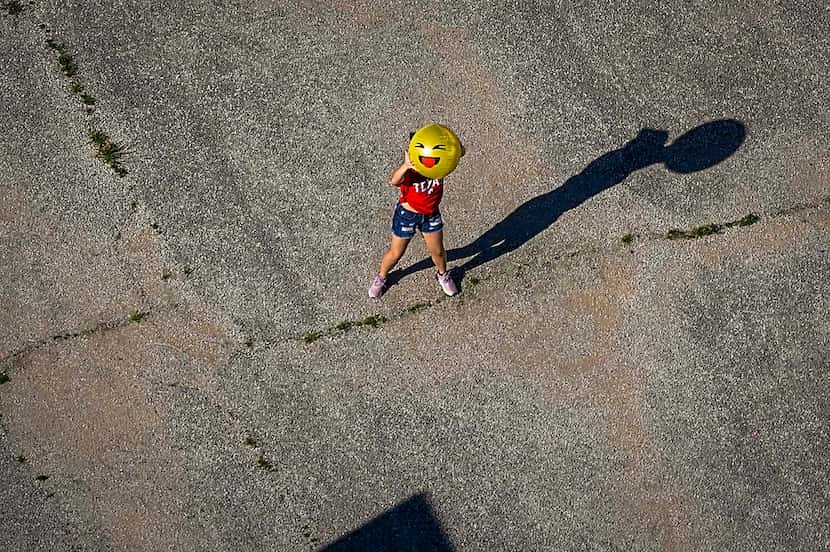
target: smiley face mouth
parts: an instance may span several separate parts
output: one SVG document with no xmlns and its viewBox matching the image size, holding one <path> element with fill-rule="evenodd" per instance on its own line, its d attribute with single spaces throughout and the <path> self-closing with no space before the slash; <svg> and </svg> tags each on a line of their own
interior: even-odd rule
<svg viewBox="0 0 830 552">
<path fill-rule="evenodd" d="M 433 157 L 419 156 L 420 161 L 426 168 L 431 168 L 437 164 L 440 160 L 440 158 Z"/>
</svg>

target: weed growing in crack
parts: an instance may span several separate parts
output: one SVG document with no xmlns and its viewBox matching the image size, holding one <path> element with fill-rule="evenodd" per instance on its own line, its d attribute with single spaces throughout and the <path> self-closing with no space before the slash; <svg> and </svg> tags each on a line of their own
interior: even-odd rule
<svg viewBox="0 0 830 552">
<path fill-rule="evenodd" d="M 724 229 L 737 226 L 742 227 L 749 226 L 759 221 L 760 217 L 752 212 L 739 219 L 731 222 L 719 224 L 713 223 L 695 227 L 688 231 L 673 229 L 667 233 L 667 239 L 694 239 L 721 233 Z"/>
<path fill-rule="evenodd" d="M 58 54 L 58 62 L 64 75 L 68 77 L 73 77 L 77 72 L 78 68 L 73 56 L 68 52 L 64 44 L 55 40 L 56 39 L 48 38 L 46 42 L 47 47 L 57 52 Z"/>
<path fill-rule="evenodd" d="M 25 464 L 27 462 L 27 458 L 23 455 L 19 455 L 15 458 L 17 462 L 21 464 Z"/>
<path fill-rule="evenodd" d="M 254 438 L 250 436 L 246 436 L 243 442 L 246 446 L 253 448 L 255 448 L 259 446 L 259 444 Z"/>
<path fill-rule="evenodd" d="M 386 318 L 380 315 L 374 315 L 366 317 L 362 322 L 361 320 L 360 325 L 367 325 L 373 327 L 371 328 L 375 328 L 380 324 L 387 321 Z"/>
<path fill-rule="evenodd" d="M 47 480 L 50 477 L 47 475 L 38 475 L 35 479 L 38 481 L 42 482 Z"/>
<path fill-rule="evenodd" d="M 249 338 L 245 340 L 244 344 L 247 348 L 252 349 L 254 346 L 254 340 L 250 338 Z"/>
<path fill-rule="evenodd" d="M 89 131 L 88 136 L 91 142 L 96 145 L 99 146 L 106 144 L 109 140 L 108 135 L 102 131 L 96 130 L 94 129 Z"/>
<path fill-rule="evenodd" d="M 264 469 L 269 471 L 273 469 L 272 463 L 265 458 L 261 453 L 257 458 L 256 463 L 257 467 Z"/>
<path fill-rule="evenodd" d="M 633 243 L 636 237 L 636 235 L 632 233 L 629 232 L 624 235 L 621 239 L 621 240 L 624 244 L 629 245 Z"/>
<path fill-rule="evenodd" d="M 754 224 L 760 220 L 760 217 L 759 217 L 753 213 L 751 213 L 736 221 L 738 226 L 743 227 L 748 226 Z"/>
<path fill-rule="evenodd" d="M 78 68 L 76 64 L 72 55 L 63 51 L 58 57 L 58 61 L 65 76 L 69 77 L 73 77 L 77 72 Z"/>
<path fill-rule="evenodd" d="M 172 272 L 168 270 L 164 270 L 161 276 L 161 280 L 166 281 L 172 278 L 173 277 L 173 273 Z"/>
<path fill-rule="evenodd" d="M 472 276 L 466 279 L 469 286 L 472 287 L 477 286 L 481 281 L 479 278 Z"/>
<path fill-rule="evenodd" d="M 91 142 L 96 145 L 97 149 L 96 157 L 100 159 L 106 164 L 114 168 L 120 161 L 123 156 L 127 153 L 125 147 L 117 142 L 113 142 L 104 132 L 92 130 L 89 134 Z"/>
<path fill-rule="evenodd" d="M 89 141 L 97 147 L 96 157 L 112 168 L 119 176 L 124 176 L 127 172 L 120 164 L 122 158 L 129 153 L 124 145 L 114 141 L 104 132 L 100 130 L 93 129 L 88 132 Z"/>
<path fill-rule="evenodd" d="M 389 319 L 379 314 L 368 316 L 360 321 L 344 320 L 324 331 L 308 331 L 303 336 L 304 343 L 313 343 L 325 335 L 330 335 L 336 332 L 346 333 L 352 329 L 365 326 L 376 328 Z"/>
<path fill-rule="evenodd" d="M 432 304 L 428 302 L 424 302 L 426 303 L 418 303 L 407 307 L 407 312 L 412 313 L 414 313 L 429 307 L 433 305 Z"/>
<path fill-rule="evenodd" d="M 85 108 L 87 114 L 92 114 L 97 100 L 94 96 L 84 93 L 84 87 L 74 77 L 78 71 L 78 66 L 74 58 L 64 44 L 52 38 L 46 38 L 46 46 L 58 54 L 58 62 L 64 75 L 70 79 L 70 92 L 74 95 L 80 95 L 80 99 Z M 96 157 L 104 162 L 120 177 L 124 177 L 128 172 L 121 164 L 122 158 L 129 153 L 125 145 L 112 140 L 104 131 L 93 129 L 89 131 L 89 138 L 97 148 Z M 41 25 L 41 29 L 48 31 L 47 26 Z M 1 5 L 6 6 L 8 2 Z"/>
<path fill-rule="evenodd" d="M 148 313 L 136 310 L 131 313 L 128 317 L 128 320 L 133 323 L 141 323 L 146 317 Z"/>
<path fill-rule="evenodd" d="M 695 227 L 688 231 L 673 229 L 667 233 L 667 238 L 671 240 L 678 239 L 693 239 L 721 233 L 724 226 L 717 224 L 709 224 Z"/>
<path fill-rule="evenodd" d="M 830 205 L 830 195 L 828 195 L 828 196 L 824 198 L 824 203 Z"/>
<path fill-rule="evenodd" d="M 0 385 L 4 384 L 10 381 L 10 379 L 6 372 L 0 372 Z"/>
<path fill-rule="evenodd" d="M 702 237 L 720 233 L 722 230 L 722 226 L 718 224 L 708 224 L 699 226 L 692 229 L 689 233 L 692 237 Z"/>
<path fill-rule="evenodd" d="M 368 316 L 362 320 L 358 321 L 345 320 L 340 322 L 334 326 L 333 330 L 344 332 L 348 332 L 352 328 L 364 326 L 369 326 L 373 328 L 377 328 L 381 324 L 389 320 L 380 314 L 374 315 Z"/>
</svg>

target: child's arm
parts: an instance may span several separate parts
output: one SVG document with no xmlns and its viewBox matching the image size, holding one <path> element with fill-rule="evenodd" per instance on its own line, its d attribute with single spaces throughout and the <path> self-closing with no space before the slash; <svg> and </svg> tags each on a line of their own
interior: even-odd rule
<svg viewBox="0 0 830 552">
<path fill-rule="evenodd" d="M 400 186 L 404 179 L 405 174 L 408 170 L 414 168 L 410 160 L 408 150 L 405 153 L 405 159 L 403 163 L 396 169 L 393 172 L 390 179 L 391 186 Z"/>
</svg>

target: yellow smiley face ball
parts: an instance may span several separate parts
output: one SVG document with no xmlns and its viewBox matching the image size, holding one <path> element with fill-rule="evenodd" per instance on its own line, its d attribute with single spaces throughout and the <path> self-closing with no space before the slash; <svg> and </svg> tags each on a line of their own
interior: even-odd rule
<svg viewBox="0 0 830 552">
<path fill-rule="evenodd" d="M 447 127 L 437 124 L 430 124 L 419 129 L 412 137 L 408 149 L 410 160 L 417 172 L 428 178 L 437 179 L 443 178 L 457 167 L 462 153 L 461 143 L 455 134 Z"/>
</svg>

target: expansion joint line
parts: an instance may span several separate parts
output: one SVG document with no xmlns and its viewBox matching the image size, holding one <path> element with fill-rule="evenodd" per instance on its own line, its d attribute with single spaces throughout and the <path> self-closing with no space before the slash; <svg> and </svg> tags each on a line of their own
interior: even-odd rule
<svg viewBox="0 0 830 552">
<path fill-rule="evenodd" d="M 628 233 L 622 237 L 622 243 L 627 246 L 633 245 L 634 241 L 690 240 L 721 234 L 724 230 L 734 228 L 745 228 L 753 225 L 762 220 L 769 220 L 813 210 L 827 208 L 830 204 L 830 195 L 820 202 L 811 204 L 801 204 L 761 216 L 751 213 L 737 220 L 721 223 L 709 223 L 686 230 L 672 229 L 665 233 Z M 441 297 L 436 300 L 412 305 L 388 317 L 376 314 L 368 316 L 361 320 L 345 320 L 321 329 L 311 330 L 303 334 L 268 340 L 262 343 L 267 348 L 284 342 L 301 341 L 310 344 L 323 337 L 341 337 L 352 329 L 367 326 L 375 328 L 392 321 L 400 320 L 426 309 L 430 309 L 451 298 Z M 588 254 L 594 254 L 602 249 L 598 247 L 586 247 L 578 250 L 572 250 L 553 255 L 555 260 L 584 258 Z M 468 288 L 473 289 L 481 282 L 490 278 L 467 277 Z M 531 267 L 527 264 L 510 261 L 521 270 Z"/>
<path fill-rule="evenodd" d="M 147 312 L 135 311 L 127 317 L 123 319 L 102 322 L 91 328 L 58 333 L 30 344 L 0 358 L 0 374 L 6 374 L 9 368 L 30 354 L 50 344 L 66 341 L 71 341 L 80 338 L 87 337 L 124 328 L 128 326 L 142 322 L 150 314 Z"/>
</svg>

